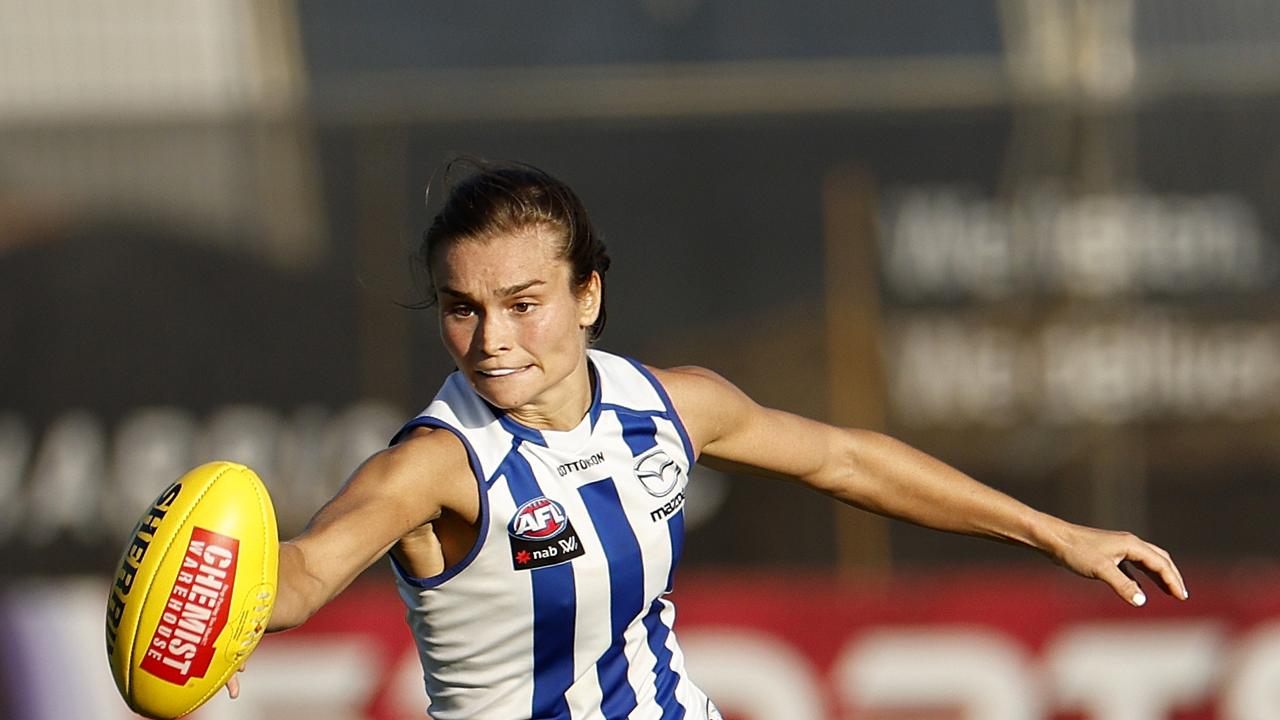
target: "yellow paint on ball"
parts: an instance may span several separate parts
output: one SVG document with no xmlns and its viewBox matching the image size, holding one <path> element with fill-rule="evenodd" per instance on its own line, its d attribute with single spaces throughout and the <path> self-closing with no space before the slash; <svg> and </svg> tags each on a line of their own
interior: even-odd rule
<svg viewBox="0 0 1280 720">
<path fill-rule="evenodd" d="M 151 718 L 168 719 L 188 714 L 216 694 L 261 640 L 275 600 L 279 551 L 276 521 L 270 498 L 259 477 L 247 467 L 232 462 L 212 462 L 196 467 L 163 491 L 141 517 L 124 548 L 106 606 L 106 645 L 111 669 L 119 691 L 132 710 Z"/>
</svg>

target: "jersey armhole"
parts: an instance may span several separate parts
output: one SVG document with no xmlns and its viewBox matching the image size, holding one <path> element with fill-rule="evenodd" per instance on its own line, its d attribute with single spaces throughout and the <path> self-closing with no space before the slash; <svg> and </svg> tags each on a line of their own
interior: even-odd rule
<svg viewBox="0 0 1280 720">
<path fill-rule="evenodd" d="M 391 552 L 387 553 L 397 576 L 409 585 L 422 589 L 430 589 L 438 586 L 465 570 L 475 560 L 486 541 L 490 519 L 490 511 L 487 491 L 482 468 L 474 448 L 462 432 L 445 421 L 429 416 L 415 418 L 404 425 L 393 438 L 390 444 L 395 445 L 401 441 L 413 430 L 420 427 L 429 427 L 448 431 L 461 441 L 466 450 L 470 467 L 477 486 L 480 506 L 480 524 L 475 543 L 463 559 L 436 575 L 428 578 L 420 578 L 409 573 Z"/>
<path fill-rule="evenodd" d="M 664 386 L 648 368 L 633 358 L 626 358 L 647 380 L 659 396 L 665 408 L 664 416 L 674 425 L 681 439 L 690 468 L 696 461 L 689 435 L 681 418 Z"/>
</svg>

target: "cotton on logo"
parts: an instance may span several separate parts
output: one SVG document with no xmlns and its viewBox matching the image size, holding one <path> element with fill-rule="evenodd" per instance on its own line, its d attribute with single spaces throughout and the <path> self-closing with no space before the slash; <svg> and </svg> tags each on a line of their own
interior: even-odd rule
<svg viewBox="0 0 1280 720">
<path fill-rule="evenodd" d="M 546 497 L 539 497 L 525 503 L 519 508 L 509 524 L 509 534 L 517 538 L 528 540 L 540 540 L 554 537 L 563 531 L 566 526 L 566 517 L 563 507 Z"/>
</svg>

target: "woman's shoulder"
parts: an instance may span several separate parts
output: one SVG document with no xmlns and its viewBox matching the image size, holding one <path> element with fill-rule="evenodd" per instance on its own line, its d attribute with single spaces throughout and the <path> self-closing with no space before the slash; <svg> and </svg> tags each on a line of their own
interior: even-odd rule
<svg viewBox="0 0 1280 720">
<path fill-rule="evenodd" d="M 465 466 L 468 460 L 466 446 L 454 433 L 442 428 L 431 426 L 420 426 L 408 430 L 395 444 L 378 453 L 387 456 L 388 461 L 415 465 L 428 462 L 438 466 L 447 467 L 459 463 Z"/>
<path fill-rule="evenodd" d="M 465 496 L 468 491 L 473 492 L 475 484 L 466 447 L 458 437 L 449 431 L 432 427 L 418 427 L 409 431 L 395 444 L 375 454 L 368 462 L 373 465 L 376 473 L 388 479 L 396 478 L 409 479 L 415 484 L 426 483 L 442 493 L 442 499 L 448 499 L 456 490 Z"/>
<path fill-rule="evenodd" d="M 687 429 L 696 448 L 701 449 L 705 443 L 721 434 L 754 405 L 753 401 L 730 381 L 714 371 L 701 366 L 679 366 L 668 368 L 647 367 L 666 390 L 676 411 Z"/>
<path fill-rule="evenodd" d="M 708 396 L 712 397 L 725 393 L 737 391 L 736 387 L 721 375 L 705 367 L 688 365 L 665 368 L 652 367 L 646 364 L 645 366 L 673 397 L 677 395 L 699 397 Z"/>
<path fill-rule="evenodd" d="M 589 351 L 595 368 L 605 382 L 616 382 L 628 387 L 632 384 L 648 388 L 656 381 L 660 390 L 665 392 L 677 406 L 691 402 L 705 395 L 711 395 L 732 387 L 730 383 L 712 370 L 696 366 L 657 367 L 634 357 L 614 354 L 594 348 Z"/>
</svg>

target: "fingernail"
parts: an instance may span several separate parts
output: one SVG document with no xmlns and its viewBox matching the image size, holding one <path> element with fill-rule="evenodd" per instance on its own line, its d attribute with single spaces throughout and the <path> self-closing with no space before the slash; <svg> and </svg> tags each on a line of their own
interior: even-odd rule
<svg viewBox="0 0 1280 720">
<path fill-rule="evenodd" d="M 1144 605 L 1146 601 L 1146 596 L 1140 591 L 1134 594 L 1132 598 L 1132 604 L 1135 606 L 1140 607 Z"/>
<path fill-rule="evenodd" d="M 1183 591 L 1183 596 L 1182 596 L 1184 600 L 1189 599 L 1189 590 L 1188 590 L 1184 588 Z"/>
</svg>

